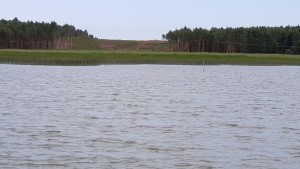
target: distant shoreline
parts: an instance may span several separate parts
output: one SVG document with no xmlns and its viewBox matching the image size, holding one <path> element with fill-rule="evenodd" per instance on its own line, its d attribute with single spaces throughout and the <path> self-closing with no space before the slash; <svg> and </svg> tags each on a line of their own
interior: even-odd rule
<svg viewBox="0 0 300 169">
<path fill-rule="evenodd" d="M 178 65 L 203 65 L 203 61 L 205 65 L 242 65 L 265 66 L 272 66 L 289 65 L 300 66 L 300 55 L 265 54 L 248 54 L 232 53 L 228 54 L 224 53 L 195 53 L 173 52 L 149 52 L 141 51 L 143 52 L 129 51 L 114 51 L 92 50 L 20 50 L 2 49 L 0 52 L 0 63 L 5 64 L 14 64 L 37 65 L 54 65 L 77 66 L 81 66 L 111 64 L 155 64 Z"/>
</svg>

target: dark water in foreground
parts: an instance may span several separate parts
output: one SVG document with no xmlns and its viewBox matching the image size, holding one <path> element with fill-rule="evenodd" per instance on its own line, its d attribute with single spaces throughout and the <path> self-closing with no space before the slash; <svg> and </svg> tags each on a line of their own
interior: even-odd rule
<svg viewBox="0 0 300 169">
<path fill-rule="evenodd" d="M 202 66 L 129 65 L 100 66 L 90 67 L 36 66 L 6 65 L 0 65 L 0 168 L 296 168 L 300 167 L 300 67 L 283 66 L 277 67 L 220 66 L 208 66 L 202 73 Z"/>
</svg>

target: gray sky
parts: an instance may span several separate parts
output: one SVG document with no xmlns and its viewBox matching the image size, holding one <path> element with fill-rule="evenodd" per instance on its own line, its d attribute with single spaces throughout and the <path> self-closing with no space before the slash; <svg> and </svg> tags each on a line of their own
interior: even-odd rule
<svg viewBox="0 0 300 169">
<path fill-rule="evenodd" d="M 161 39 L 161 35 L 166 33 L 170 30 L 178 29 L 186 26 L 191 28 L 200 27 L 209 29 L 212 27 L 231 27 L 268 26 L 275 26 L 298 25 L 300 21 L 299 17 L 300 15 L 300 0 L 83 0 L 4 0 L 0 0 L 0 19 L 12 19 L 15 17 L 22 21 L 32 20 L 33 21 L 43 21 L 47 22 L 54 21 L 62 25 L 66 23 L 73 25 L 77 28 L 82 29 L 87 29 L 90 34 L 103 39 L 119 39 L 146 40 Z"/>
</svg>

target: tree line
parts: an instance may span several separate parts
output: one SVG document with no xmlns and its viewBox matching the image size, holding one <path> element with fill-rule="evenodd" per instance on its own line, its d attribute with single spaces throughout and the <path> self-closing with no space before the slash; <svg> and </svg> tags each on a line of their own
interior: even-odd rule
<svg viewBox="0 0 300 169">
<path fill-rule="evenodd" d="M 201 28 L 192 29 L 185 27 L 181 29 L 177 29 L 173 31 L 170 30 L 167 34 L 161 36 L 170 42 L 170 48 L 175 51 L 200 52 L 213 52 L 236 53 L 275 53 L 296 54 L 300 54 L 300 26 L 272 27 L 252 27 L 246 28 L 242 27 L 236 28 L 211 28 L 210 30 Z"/>
<path fill-rule="evenodd" d="M 64 48 L 70 46 L 71 41 L 69 37 L 75 37 L 79 36 L 95 38 L 93 36 L 88 34 L 87 30 L 83 30 L 77 29 L 74 26 L 66 24 L 62 26 L 53 21 L 51 23 L 39 22 L 34 22 L 30 21 L 24 22 L 19 21 L 17 17 L 12 20 L 3 20 L 5 19 L 0 20 L 0 48 L 23 49 L 49 49 Z"/>
</svg>

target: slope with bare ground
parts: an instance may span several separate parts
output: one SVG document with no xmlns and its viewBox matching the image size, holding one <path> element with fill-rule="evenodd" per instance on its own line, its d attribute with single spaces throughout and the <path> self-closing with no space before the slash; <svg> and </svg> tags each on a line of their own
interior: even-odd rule
<svg viewBox="0 0 300 169">
<path fill-rule="evenodd" d="M 66 38 L 62 41 L 64 41 L 63 46 L 61 46 L 61 49 L 80 49 L 93 50 L 108 50 L 129 51 L 169 51 L 169 46 L 168 42 L 164 41 L 153 40 L 149 41 L 145 41 L 125 40 L 114 40 L 100 39 L 96 39 L 85 37 L 73 37 L 71 38 Z"/>
</svg>

